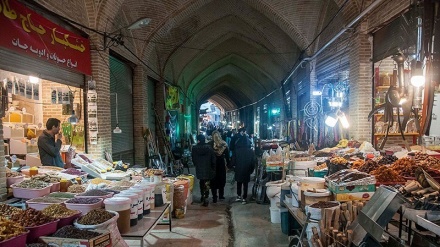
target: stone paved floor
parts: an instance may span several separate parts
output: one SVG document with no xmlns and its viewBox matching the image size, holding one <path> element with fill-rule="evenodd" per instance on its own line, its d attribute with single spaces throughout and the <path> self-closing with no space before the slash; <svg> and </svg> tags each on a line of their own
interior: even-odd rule
<svg viewBox="0 0 440 247">
<path fill-rule="evenodd" d="M 204 207 L 200 206 L 200 194 L 197 181 L 193 194 L 194 203 L 188 206 L 185 218 L 181 219 L 173 219 L 173 227 L 172 232 L 168 232 L 168 226 L 156 226 L 155 230 L 146 238 L 145 246 L 164 247 L 238 247 L 253 247 L 260 246 L 269 247 L 288 246 L 288 240 L 287 236 L 281 232 L 280 224 L 272 224 L 270 221 L 270 214 L 269 205 L 261 205 L 251 201 L 245 205 L 235 202 L 236 194 L 236 189 L 235 184 L 227 183 L 225 190 L 225 194 L 226 200 L 215 204 L 211 201 L 208 207 Z M 139 241 L 126 241 L 131 246 L 139 246 Z M 228 173 L 228 181 L 233 180 L 233 173 Z M 248 191 L 251 193 L 251 183 Z"/>
</svg>

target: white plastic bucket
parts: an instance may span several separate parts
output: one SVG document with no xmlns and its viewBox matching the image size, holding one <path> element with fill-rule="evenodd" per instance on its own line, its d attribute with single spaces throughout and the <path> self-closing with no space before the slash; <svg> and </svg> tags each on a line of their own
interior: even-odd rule
<svg viewBox="0 0 440 247">
<path fill-rule="evenodd" d="M 131 193 L 134 193 L 138 195 L 138 208 L 137 206 L 138 212 L 137 210 L 138 216 L 138 220 L 142 219 L 143 217 L 144 199 L 145 201 L 144 192 L 142 189 L 129 188 L 131 189 L 126 190 L 126 192 Z M 125 192 L 124 190 L 123 192 L 120 193 L 124 194 Z"/>
<path fill-rule="evenodd" d="M 270 202 L 271 208 L 273 207 L 277 207 L 277 203 L 281 202 L 280 201 L 279 193 L 277 196 L 273 197 L 270 198 Z"/>
<path fill-rule="evenodd" d="M 299 203 L 300 199 L 298 193 L 299 188 L 297 183 L 292 183 L 291 187 L 292 193 L 292 206 L 295 207 L 299 207 Z"/>
<path fill-rule="evenodd" d="M 145 215 L 150 213 L 150 197 L 151 191 L 150 186 L 142 184 L 137 184 L 132 187 L 132 188 L 139 189 L 143 190 L 144 194 L 143 195 L 143 214 Z"/>
<path fill-rule="evenodd" d="M 331 200 L 331 192 L 325 189 L 317 189 L 316 192 L 312 192 L 306 191 L 304 193 L 305 200 L 304 198 L 304 205 L 309 205 L 322 201 L 326 202 Z"/>
<path fill-rule="evenodd" d="M 129 198 L 131 201 L 130 208 L 131 206 L 130 219 L 130 225 L 133 226 L 137 224 L 138 218 L 138 212 L 137 214 L 138 208 L 138 195 L 134 193 L 130 193 L 126 192 L 122 193 L 122 192 L 120 193 L 115 195 L 114 197 L 122 197 Z"/>
<path fill-rule="evenodd" d="M 129 231 L 130 229 L 130 222 L 131 204 L 131 200 L 130 198 L 118 197 L 111 197 L 113 198 L 108 198 L 104 200 L 105 208 L 107 210 L 114 211 L 118 213 L 119 214 L 119 218 L 117 220 L 117 224 L 118 228 L 121 233 L 125 233 Z"/>
<path fill-rule="evenodd" d="M 324 189 L 325 184 L 325 180 L 324 178 L 314 177 L 305 177 L 300 180 L 299 188 L 301 189 L 299 190 L 300 200 L 302 202 L 304 202 L 304 198 L 303 200 L 301 193 L 302 191 L 306 191 L 309 189 Z"/>
<path fill-rule="evenodd" d="M 280 208 L 278 207 L 270 207 L 271 223 L 281 223 L 281 217 Z"/>
</svg>

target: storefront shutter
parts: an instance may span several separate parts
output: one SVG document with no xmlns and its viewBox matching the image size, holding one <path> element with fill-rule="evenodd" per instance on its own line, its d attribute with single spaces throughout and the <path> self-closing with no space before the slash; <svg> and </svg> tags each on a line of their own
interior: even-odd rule
<svg viewBox="0 0 440 247">
<path fill-rule="evenodd" d="M 147 86 L 148 102 L 147 104 L 149 116 L 148 114 L 148 128 L 150 128 L 151 132 L 152 133 L 156 133 L 155 126 L 155 120 L 153 106 L 155 103 L 155 90 L 156 86 L 155 86 L 158 81 L 150 77 L 148 77 Z"/>
<path fill-rule="evenodd" d="M 111 106 L 111 125 L 113 130 L 116 126 L 116 123 L 119 122 L 119 126 L 122 131 L 123 132 L 118 134 L 112 133 L 112 152 L 114 160 L 122 160 L 133 165 L 134 157 L 133 110 L 132 86 L 133 80 L 132 69 L 127 64 L 112 56 L 110 56 L 110 92 L 112 93 L 110 98 Z M 116 100 L 115 93 L 117 93 L 118 103 L 118 119 L 116 119 Z"/>
<path fill-rule="evenodd" d="M 377 62 L 385 58 L 396 54 L 400 51 L 404 51 L 404 53 L 413 53 L 416 51 L 411 51 L 405 52 L 405 50 L 416 45 L 417 39 L 417 10 L 418 9 L 414 8 L 405 13 L 374 33 L 373 40 L 373 62 Z"/>
<path fill-rule="evenodd" d="M 49 63 L 43 61 L 20 55 L 4 49 L 0 49 L 0 69 L 17 73 L 25 75 L 29 75 L 38 76 L 39 78 L 63 84 L 75 87 L 83 87 L 85 79 L 83 74 L 77 73 Z"/>
</svg>

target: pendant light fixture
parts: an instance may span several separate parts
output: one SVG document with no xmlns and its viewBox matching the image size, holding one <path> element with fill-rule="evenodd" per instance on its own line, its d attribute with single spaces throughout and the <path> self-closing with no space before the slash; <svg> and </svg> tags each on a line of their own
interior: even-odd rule
<svg viewBox="0 0 440 247">
<path fill-rule="evenodd" d="M 78 122 L 78 118 L 75 114 L 75 110 L 72 110 L 72 115 L 68 118 L 68 122 L 73 125 L 77 124 Z"/>
<path fill-rule="evenodd" d="M 145 18 L 141 18 L 134 22 L 134 23 L 127 27 L 127 29 L 131 30 L 138 29 L 142 28 L 146 26 L 150 23 L 151 19 L 150 18 L 146 18 L 144 17 Z"/>
<path fill-rule="evenodd" d="M 110 93 L 115 95 L 115 104 L 116 110 L 115 108 L 116 120 L 116 126 L 114 130 L 113 129 L 113 133 L 118 134 L 122 133 L 122 131 L 119 126 L 118 115 L 118 102 L 117 93 Z"/>
</svg>

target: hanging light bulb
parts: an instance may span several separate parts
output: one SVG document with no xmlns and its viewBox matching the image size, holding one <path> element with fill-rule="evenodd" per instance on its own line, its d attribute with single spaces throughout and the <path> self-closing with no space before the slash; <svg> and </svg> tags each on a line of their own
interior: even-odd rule
<svg viewBox="0 0 440 247">
<path fill-rule="evenodd" d="M 122 131 L 119 127 L 119 125 L 117 122 L 115 129 L 114 128 L 113 133 L 118 134 L 122 133 Z"/>
<path fill-rule="evenodd" d="M 29 76 L 29 82 L 35 84 L 39 83 L 40 79 L 37 77 L 33 76 Z"/>
<path fill-rule="evenodd" d="M 336 116 L 336 118 L 331 115 L 328 115 L 325 121 L 325 124 L 330 127 L 334 127 L 336 124 L 338 120 Z"/>
<path fill-rule="evenodd" d="M 75 116 L 75 112 L 76 111 L 72 110 L 72 115 L 68 118 L 68 122 L 72 124 L 73 125 L 77 124 L 78 123 L 78 119 L 76 115 Z"/>
<path fill-rule="evenodd" d="M 412 74 L 411 80 L 411 84 L 416 87 L 420 87 L 424 85 L 425 83 L 425 78 L 423 74 L 422 63 L 423 62 L 417 61 L 415 67 L 414 71 Z"/>
<path fill-rule="evenodd" d="M 340 121 L 344 129 L 345 128 L 349 128 L 350 126 L 348 120 L 346 116 L 342 111 L 338 111 L 338 114 L 337 114 Z"/>
</svg>

